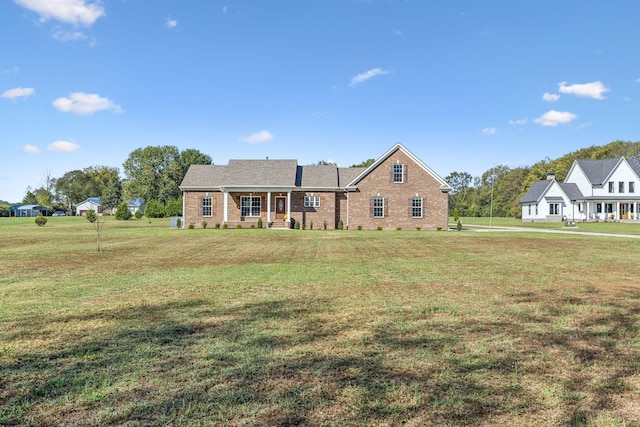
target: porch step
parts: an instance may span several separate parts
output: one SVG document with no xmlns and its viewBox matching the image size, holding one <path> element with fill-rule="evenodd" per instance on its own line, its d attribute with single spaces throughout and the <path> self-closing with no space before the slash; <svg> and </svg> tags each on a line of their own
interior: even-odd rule
<svg viewBox="0 0 640 427">
<path fill-rule="evenodd" d="M 276 229 L 288 229 L 289 227 L 289 223 L 283 220 L 276 220 L 271 223 L 271 227 L 269 228 Z"/>
</svg>

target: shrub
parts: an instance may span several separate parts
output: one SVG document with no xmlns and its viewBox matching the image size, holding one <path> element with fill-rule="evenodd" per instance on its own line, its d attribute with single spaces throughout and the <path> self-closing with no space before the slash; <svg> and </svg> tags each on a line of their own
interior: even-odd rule
<svg viewBox="0 0 640 427">
<path fill-rule="evenodd" d="M 94 210 L 88 210 L 86 213 L 85 217 L 87 221 L 88 221 L 91 223 L 95 222 L 97 220 L 97 216 Z"/>
<path fill-rule="evenodd" d="M 242 229 L 242 224 L 239 223 L 235 225 L 236 229 Z"/>
<path fill-rule="evenodd" d="M 176 199 L 172 199 L 167 201 L 165 207 L 165 215 L 168 216 L 181 216 L 183 212 L 182 211 L 182 200 L 183 199 L 180 198 Z"/>
<path fill-rule="evenodd" d="M 357 228 L 357 230 L 361 231 L 362 230 L 362 226 L 360 225 L 358 225 Z"/>
<path fill-rule="evenodd" d="M 138 219 L 142 218 L 143 215 L 141 211 L 139 210 L 137 210 L 134 215 L 135 219 Z"/>
<path fill-rule="evenodd" d="M 35 223 L 39 226 L 44 226 L 47 222 L 48 221 L 47 218 L 42 215 L 39 215 L 35 217 Z"/>
<path fill-rule="evenodd" d="M 131 219 L 132 215 L 131 212 L 128 207 L 126 202 L 122 202 L 118 207 L 115 214 L 115 218 L 118 220 L 127 220 Z"/>
<path fill-rule="evenodd" d="M 190 229 L 195 229 L 195 224 L 192 222 L 191 222 L 188 227 Z"/>
<path fill-rule="evenodd" d="M 437 231 L 442 231 L 442 227 L 437 227 Z"/>
<path fill-rule="evenodd" d="M 221 224 L 218 222 L 216 222 L 214 226 L 215 229 L 220 229 Z"/>
<path fill-rule="evenodd" d="M 223 229 L 227 229 L 228 227 L 228 223 L 224 222 L 222 225 Z"/>
<path fill-rule="evenodd" d="M 323 223 L 323 229 L 326 230 L 327 228 L 327 224 L 326 219 Z"/>
<path fill-rule="evenodd" d="M 421 229 L 421 227 L 420 226 L 416 226 L 416 231 L 420 231 Z"/>
<path fill-rule="evenodd" d="M 296 221 L 294 224 L 294 229 L 299 230 L 300 228 L 300 223 Z"/>
<path fill-rule="evenodd" d="M 250 227 L 251 229 L 255 229 L 256 227 L 256 225 L 255 224 L 251 224 Z"/>
<path fill-rule="evenodd" d="M 154 200 L 150 200 L 147 204 L 145 210 L 145 215 L 149 218 L 161 218 L 165 217 L 166 211 L 165 205 L 160 201 Z"/>
<path fill-rule="evenodd" d="M 459 220 L 459 213 L 457 208 L 455 208 L 453 214 L 453 218 L 454 222 L 460 221 Z"/>
<path fill-rule="evenodd" d="M 396 231 L 401 231 L 402 230 L 401 226 L 397 226 L 396 229 Z"/>
<path fill-rule="evenodd" d="M 313 221 L 310 221 L 310 230 L 313 230 Z"/>
<path fill-rule="evenodd" d="M 456 227 L 457 231 L 461 231 L 462 229 L 462 224 L 460 220 L 457 221 L 457 225 Z"/>
<path fill-rule="evenodd" d="M 343 226 L 343 221 L 341 218 L 338 222 L 338 227 L 336 227 L 340 230 L 343 230 L 344 224 Z"/>
<path fill-rule="evenodd" d="M 176 222 L 176 228 L 180 229 L 182 225 L 182 223 L 179 217 L 178 219 L 177 217 Z"/>
<path fill-rule="evenodd" d="M 383 229 L 382 226 L 377 226 L 376 230 L 377 228 L 377 231 L 381 231 Z"/>
<path fill-rule="evenodd" d="M 208 222 L 204 220 L 201 223 L 203 229 L 206 229 L 208 224 Z"/>
<path fill-rule="evenodd" d="M 257 228 L 262 229 L 263 227 L 263 222 L 261 217 L 259 217 L 257 223 Z"/>
</svg>

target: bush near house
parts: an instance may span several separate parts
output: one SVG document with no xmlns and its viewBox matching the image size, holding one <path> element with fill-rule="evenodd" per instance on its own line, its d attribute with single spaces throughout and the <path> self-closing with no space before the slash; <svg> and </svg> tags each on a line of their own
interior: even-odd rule
<svg viewBox="0 0 640 427">
<path fill-rule="evenodd" d="M 126 202 L 122 202 L 118 207 L 115 214 L 115 218 L 118 220 L 128 220 L 132 218 L 132 215 L 130 210 Z"/>
</svg>

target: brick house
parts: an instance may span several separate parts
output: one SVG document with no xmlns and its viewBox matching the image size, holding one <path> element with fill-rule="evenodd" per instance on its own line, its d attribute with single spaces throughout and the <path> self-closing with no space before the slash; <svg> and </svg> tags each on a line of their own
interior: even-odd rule
<svg viewBox="0 0 640 427">
<path fill-rule="evenodd" d="M 397 143 L 367 168 L 342 168 L 335 165 L 299 166 L 296 160 L 230 160 L 227 165 L 191 165 L 182 183 L 184 223 L 201 227 L 204 220 L 210 225 L 227 223 L 232 228 L 239 224 L 245 229 L 262 219 L 264 227 L 284 228 L 290 226 L 292 218 L 307 229 L 336 228 L 341 219 L 345 229 L 356 229 L 359 225 L 364 229 L 397 229 L 411 230 L 419 227 L 423 230 L 447 229 L 448 223 L 448 192 L 452 189 L 442 178 L 402 145 Z"/>
</svg>

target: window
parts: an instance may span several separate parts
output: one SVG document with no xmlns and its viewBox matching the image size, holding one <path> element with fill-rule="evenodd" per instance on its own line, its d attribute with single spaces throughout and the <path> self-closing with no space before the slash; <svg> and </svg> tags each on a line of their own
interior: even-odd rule
<svg viewBox="0 0 640 427">
<path fill-rule="evenodd" d="M 618 185 L 618 192 L 620 193 L 624 193 L 625 191 L 625 187 L 624 182 L 619 182 Z"/>
<path fill-rule="evenodd" d="M 549 215 L 559 215 L 560 213 L 560 208 L 559 210 L 560 204 L 558 203 L 550 203 L 549 206 Z"/>
<path fill-rule="evenodd" d="M 605 206 L 605 213 L 613 213 L 613 204 L 611 203 L 606 203 Z"/>
<path fill-rule="evenodd" d="M 202 216 L 204 217 L 208 217 L 212 216 L 212 200 L 211 196 L 206 196 L 202 197 Z"/>
<path fill-rule="evenodd" d="M 304 207 L 319 207 L 320 205 L 320 197 L 318 196 L 305 196 L 304 199 Z"/>
<path fill-rule="evenodd" d="M 257 196 L 241 196 L 241 216 L 246 217 L 259 217 L 261 212 L 261 197 Z"/>
<path fill-rule="evenodd" d="M 632 181 L 631 180 L 628 184 L 628 192 L 630 193 L 634 193 L 635 191 L 635 183 Z"/>
<path fill-rule="evenodd" d="M 384 197 L 382 196 L 374 196 L 372 202 L 372 209 L 373 217 L 376 218 L 383 218 L 384 216 Z"/>
<path fill-rule="evenodd" d="M 596 206 L 596 213 L 602 213 L 602 205 L 601 203 L 597 203 Z"/>
<path fill-rule="evenodd" d="M 392 176 L 392 182 L 396 183 L 400 183 L 404 182 L 404 165 L 402 164 L 395 164 L 393 165 Z"/>
<path fill-rule="evenodd" d="M 531 215 L 531 204 L 529 204 L 528 207 L 528 215 Z"/>
<path fill-rule="evenodd" d="M 535 215 L 538 215 L 538 204 L 536 204 L 535 207 Z"/>
<path fill-rule="evenodd" d="M 413 218 L 422 218 L 423 215 L 422 212 L 423 201 L 422 197 L 419 197 L 415 196 L 417 197 L 412 197 L 411 202 L 411 214 Z"/>
<path fill-rule="evenodd" d="M 610 193 L 614 193 L 614 182 L 609 182 L 608 185 L 608 192 Z"/>
</svg>

